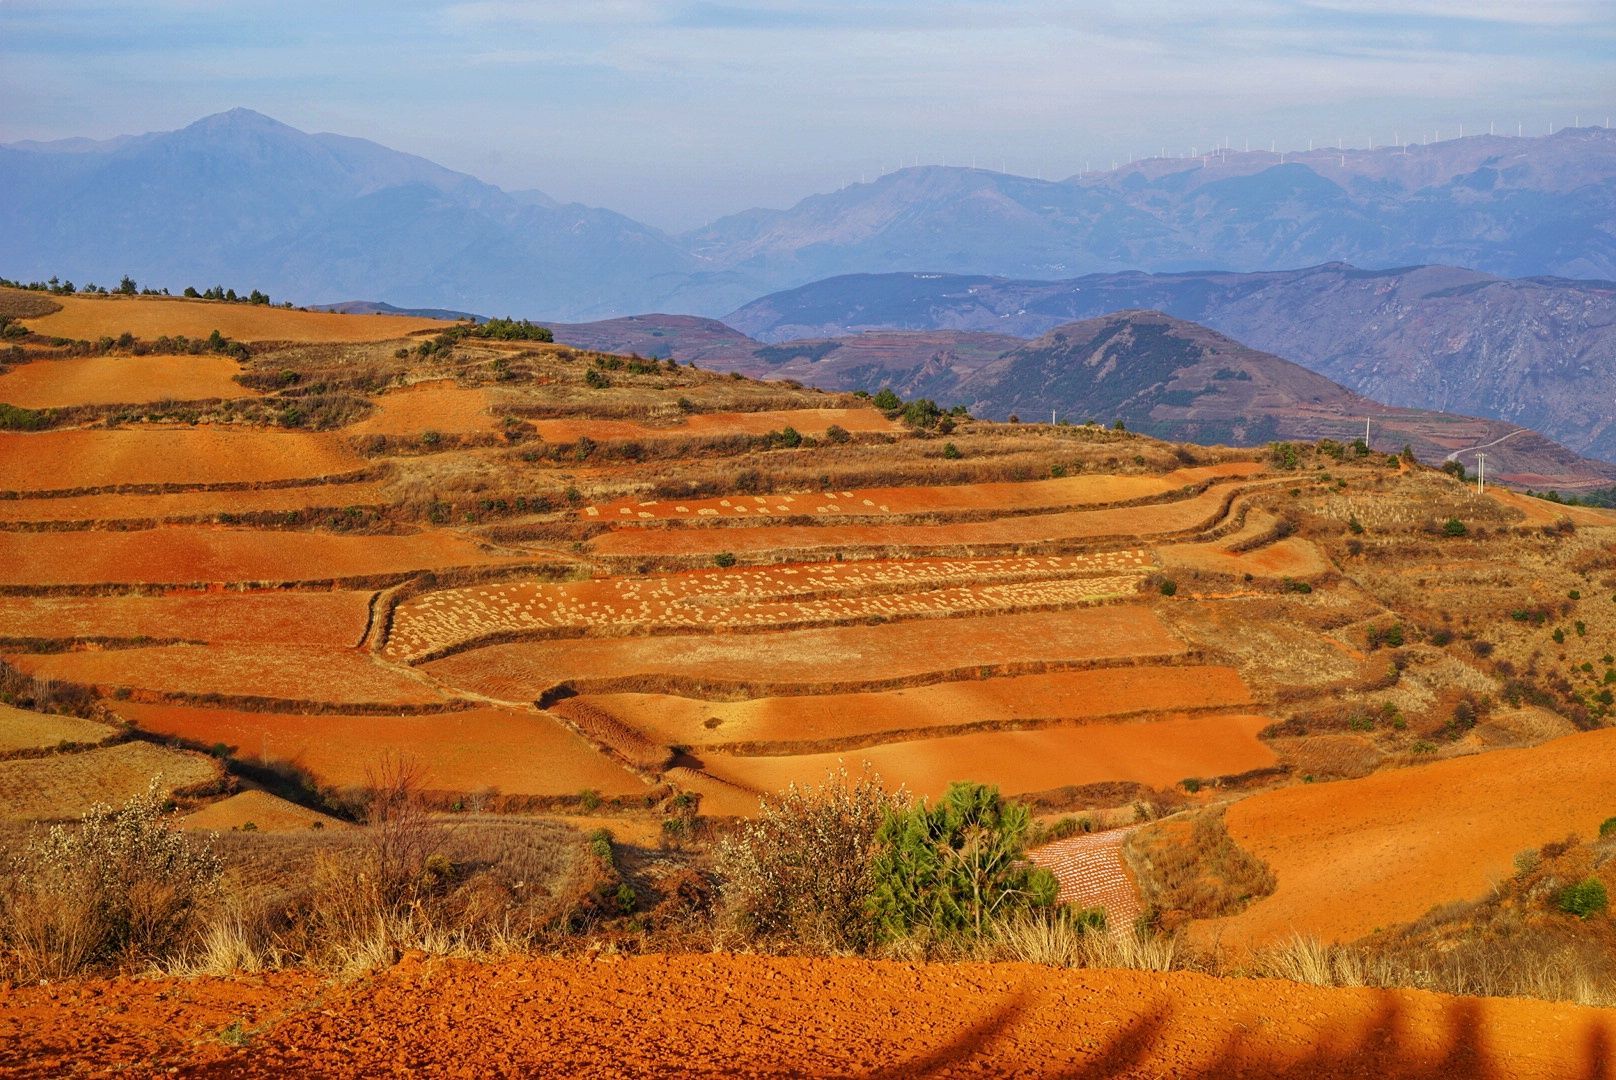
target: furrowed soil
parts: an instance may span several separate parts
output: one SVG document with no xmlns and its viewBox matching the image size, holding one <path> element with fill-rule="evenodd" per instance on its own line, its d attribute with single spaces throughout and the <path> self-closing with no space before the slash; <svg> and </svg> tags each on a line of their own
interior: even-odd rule
<svg viewBox="0 0 1616 1080">
<path fill-rule="evenodd" d="M 453 533 L 426 532 L 410 535 L 343 535 L 313 532 L 279 532 L 187 526 L 167 526 L 134 532 L 0 532 L 0 585 L 185 584 L 213 582 L 287 583 L 402 574 L 413 571 L 536 561 L 516 554 L 497 554 Z"/>
<path fill-rule="evenodd" d="M 347 430 L 355 434 L 418 435 L 432 430 L 441 434 L 475 434 L 497 430 L 498 423 L 490 411 L 494 400 L 487 390 L 457 387 L 452 381 L 436 381 L 415 384 L 405 389 L 392 391 L 375 399 L 376 412 Z"/>
<path fill-rule="evenodd" d="M 507 700 L 533 700 L 545 689 L 561 680 L 594 680 L 658 675 L 698 681 L 791 683 L 809 690 L 841 682 L 865 683 L 920 676 L 985 665 L 1175 656 L 1185 650 L 1147 607 L 1115 607 L 985 618 L 970 617 L 756 634 L 691 635 L 522 642 L 467 651 L 426 665 L 426 670 L 444 682 Z"/>
<path fill-rule="evenodd" d="M 256 592 L 176 592 L 158 595 L 126 594 L 102 597 L 56 596 L 40 597 L 0 596 L 0 633 L 15 638 L 75 639 L 89 637 L 136 638 L 177 638 L 197 641 L 298 643 L 339 647 L 356 645 L 366 625 L 370 593 L 365 591 L 291 592 L 277 590 Z"/>
<path fill-rule="evenodd" d="M 1107 781 L 1133 782 L 1156 788 L 1171 787 L 1186 778 L 1232 775 L 1276 765 L 1276 754 L 1255 736 L 1273 721 L 1260 715 L 1179 716 L 1136 723 L 1102 723 L 1032 730 L 994 731 L 892 742 L 835 753 L 756 757 L 712 752 L 699 755 L 707 772 L 748 792 L 775 792 L 793 784 L 816 784 L 840 765 L 868 764 L 894 787 L 900 783 L 914 793 L 939 797 L 960 775 L 962 762 L 969 762 L 970 775 L 991 778 L 1008 796 Z M 753 813 L 757 801 L 739 793 L 721 809 L 704 802 L 704 809 L 739 814 Z"/>
<path fill-rule="evenodd" d="M 589 959 L 524 959 L 495 964 L 407 959 L 369 978 L 332 983 L 298 971 L 230 979 L 119 979 L 0 990 L 0 1074 L 22 1077 L 101 1072 L 129 1075 L 366 1077 L 379 1075 L 668 1076 L 971 1076 L 1218 1080 L 1239 1077 L 1381 1080 L 1586 1080 L 1606 1076 L 1616 1035 L 1616 1011 L 1534 1001 L 1464 999 L 1418 991 L 1316 988 L 1288 982 L 1105 970 L 1059 970 L 1023 964 L 929 964 L 708 954 Z"/>
<path fill-rule="evenodd" d="M 75 357 L 58 360 L 40 360 L 16 367 L 0 376 L 0 401 L 24 408 L 37 409 L 82 405 L 127 404 L 210 399 L 228 399 L 257 396 L 257 392 L 247 388 L 232 379 L 242 369 L 232 357 L 209 353 L 196 355 L 149 355 Z"/>
<path fill-rule="evenodd" d="M 50 297 L 62 310 L 23 320 L 29 328 L 43 335 L 85 340 L 115 337 L 127 331 L 142 339 L 181 335 L 191 338 L 207 338 L 213 330 L 238 341 L 327 342 L 358 342 L 392 340 L 425 330 L 441 330 L 453 324 L 410 316 L 357 315 L 291 310 L 260 305 L 161 297 L 64 297 Z"/>
<path fill-rule="evenodd" d="M 290 644 L 218 643 L 207 645 L 177 645 L 8 656 L 6 660 L 30 675 L 96 686 L 107 690 L 130 689 L 156 694 L 171 693 L 270 699 L 338 704 L 427 705 L 445 701 L 443 694 L 399 669 L 382 666 L 365 651 Z"/>
<path fill-rule="evenodd" d="M 1330 783 L 1296 786 L 1257 795 L 1234 804 L 1225 817 L 1231 836 L 1251 853 L 1267 861 L 1277 876 L 1278 890 L 1238 915 L 1197 925 L 1198 932 L 1233 945 L 1266 945 L 1299 931 L 1330 941 L 1349 940 L 1420 916 L 1440 902 L 1481 897 L 1491 885 L 1514 874 L 1513 855 L 1574 833 L 1589 839 L 1612 812 L 1612 784 L 1616 777 L 1616 729 L 1575 734 L 1526 749 L 1502 749 Z"/>
<path fill-rule="evenodd" d="M 0 499 L 0 522 L 72 522 L 93 525 L 114 522 L 159 522 L 172 519 L 188 520 L 214 519 L 224 515 L 327 510 L 383 505 L 388 501 L 383 484 L 365 481 L 247 490 L 211 490 L 172 492 L 157 494 L 106 494 L 36 498 Z"/>
<path fill-rule="evenodd" d="M 127 485 L 195 485 L 281 481 L 337 475 L 357 470 L 362 464 L 338 436 L 315 433 L 278 432 L 189 426 L 116 429 L 75 429 L 29 433 L 0 433 L 0 491 L 31 492 L 120 487 Z"/>
<path fill-rule="evenodd" d="M 886 692 L 755 699 L 738 702 L 721 702 L 663 695 L 635 694 L 580 695 L 552 707 L 562 715 L 579 705 L 604 711 L 651 738 L 669 745 L 721 747 L 732 743 L 793 743 L 805 746 L 824 740 L 858 743 L 886 733 L 975 725 L 1018 725 L 1033 721 L 1082 722 L 1116 716 L 1194 708 L 1249 706 L 1250 696 L 1232 668 L 1137 666 L 943 683 Z"/>
<path fill-rule="evenodd" d="M 572 796 L 591 788 L 605 796 L 646 794 L 649 788 L 644 782 L 542 712 L 498 708 L 483 708 L 422 715 L 313 715 L 117 702 L 114 709 L 142 730 L 203 745 L 226 744 L 238 758 L 269 763 L 290 762 L 308 771 L 322 784 L 342 788 L 362 785 L 388 753 L 405 754 L 422 764 L 428 788 L 459 793 L 492 791 L 507 795 Z"/>
</svg>

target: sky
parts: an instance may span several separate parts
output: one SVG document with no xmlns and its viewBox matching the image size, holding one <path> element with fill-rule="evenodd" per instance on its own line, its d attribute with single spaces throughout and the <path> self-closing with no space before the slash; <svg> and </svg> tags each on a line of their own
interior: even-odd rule
<svg viewBox="0 0 1616 1080">
<path fill-rule="evenodd" d="M 913 163 L 965 164 L 1051 178 L 1143 157 L 1213 146 L 1377 145 L 1488 130 L 1539 132 L 1616 115 L 1616 0 L 766 0 L 582 0 L 578 2 L 249 0 L 0 0 L 0 142 L 166 130 L 241 105 L 301 128 L 367 137 L 511 189 L 538 188 L 559 199 L 605 206 L 675 232 L 754 206 L 781 206 Z"/>
</svg>

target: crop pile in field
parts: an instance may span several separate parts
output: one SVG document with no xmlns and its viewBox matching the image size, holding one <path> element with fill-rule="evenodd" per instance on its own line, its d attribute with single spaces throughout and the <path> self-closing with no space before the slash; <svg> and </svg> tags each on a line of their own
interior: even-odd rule
<svg viewBox="0 0 1616 1080">
<path fill-rule="evenodd" d="M 440 330 L 449 325 L 441 321 L 407 316 L 342 314 L 293 310 L 260 305 L 155 297 L 96 297 L 68 296 L 51 298 L 62 310 L 24 320 L 30 329 L 42 334 L 73 339 L 94 340 L 129 332 L 147 341 L 164 335 L 206 339 L 215 329 L 226 337 L 240 341 L 329 342 L 381 341 L 404 337 L 421 330 Z"/>
<path fill-rule="evenodd" d="M 0 704 L 0 755 L 21 751 L 54 749 L 64 744 L 81 745 L 96 745 L 117 735 L 117 729 L 110 725 L 73 716 L 37 713 Z"/>
<path fill-rule="evenodd" d="M 124 404 L 249 397 L 257 394 L 232 379 L 241 370 L 236 360 L 213 352 L 196 355 L 110 355 L 41 360 L 18 366 L 0 376 L 0 401 L 24 408 L 38 409 L 87 405 Z"/>
<path fill-rule="evenodd" d="M 215 783 L 221 775 L 217 761 L 202 755 L 134 741 L 88 750 L 0 761 L 0 820 L 50 820 L 82 817 L 96 804 L 120 805 L 155 783 L 164 794 Z"/>
<path fill-rule="evenodd" d="M 1096 833 L 1082 834 L 1048 844 L 1028 852 L 1030 860 L 1054 874 L 1060 886 L 1059 902 L 1083 908 L 1098 908 L 1105 911 L 1108 929 L 1116 937 L 1133 934 L 1135 922 L 1143 912 L 1143 905 L 1123 859 L 1122 848 L 1131 828 L 1119 828 Z"/>
<path fill-rule="evenodd" d="M 1235 462 L 1222 465 L 1187 468 L 1160 475 L 1118 475 L 1096 474 L 1037 481 L 966 484 L 932 487 L 893 487 L 704 499 L 660 500 L 625 499 L 581 508 L 578 513 L 586 519 L 605 521 L 671 519 L 736 518 L 813 515 L 868 516 L 981 511 L 1004 511 L 1115 503 L 1163 495 L 1196 484 L 1222 478 L 1249 475 L 1262 469 L 1255 462 Z"/>
<path fill-rule="evenodd" d="M 207 746 L 223 744 L 235 758 L 255 762 L 290 763 L 309 772 L 319 783 L 339 788 L 361 786 L 390 753 L 421 763 L 427 788 L 456 793 L 488 792 L 516 796 L 574 796 L 588 788 L 605 796 L 646 794 L 647 784 L 549 717 L 535 711 L 489 707 L 420 715 L 315 715 L 119 702 L 116 710 L 142 730 Z"/>
<path fill-rule="evenodd" d="M 895 548 L 920 550 L 963 547 L 998 547 L 1083 539 L 1139 537 L 1185 532 L 1209 526 L 1220 516 L 1227 493 L 1215 487 L 1194 497 L 1137 507 L 1084 510 L 1016 516 L 993 521 L 972 521 L 937 525 L 893 524 L 802 526 L 778 525 L 734 526 L 722 528 L 646 528 L 623 525 L 590 542 L 591 550 L 604 555 L 708 555 L 720 552 L 746 553 L 824 549 Z"/>
<path fill-rule="evenodd" d="M 654 628 L 753 628 L 854 622 L 867 619 L 944 615 L 1022 608 L 1067 606 L 1131 594 L 1152 563 L 1145 551 L 1133 549 L 1076 556 L 985 560 L 934 560 L 793 566 L 565 583 L 513 582 L 434 592 L 398 605 L 385 655 L 411 660 L 453 645 L 502 633 L 567 628 L 602 633 L 623 633 Z M 974 584 L 925 589 L 965 580 Z"/>
</svg>

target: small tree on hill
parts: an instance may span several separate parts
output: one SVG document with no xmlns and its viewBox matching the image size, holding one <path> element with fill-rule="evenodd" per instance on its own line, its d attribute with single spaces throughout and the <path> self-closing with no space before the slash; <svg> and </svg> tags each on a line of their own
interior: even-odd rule
<svg viewBox="0 0 1616 1080">
<path fill-rule="evenodd" d="M 903 402 L 890 387 L 883 387 L 872 399 L 872 405 L 883 412 L 896 412 L 902 408 Z"/>
</svg>

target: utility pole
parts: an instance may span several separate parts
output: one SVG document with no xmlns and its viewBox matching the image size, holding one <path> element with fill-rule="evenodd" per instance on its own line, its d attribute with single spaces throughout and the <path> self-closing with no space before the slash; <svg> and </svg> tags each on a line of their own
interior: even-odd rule
<svg viewBox="0 0 1616 1080">
<path fill-rule="evenodd" d="M 1480 494 L 1484 493 L 1485 487 L 1485 462 L 1487 455 L 1483 452 L 1478 451 L 1476 456 L 1478 473 L 1477 480 L 1477 493 Z"/>
<path fill-rule="evenodd" d="M 1370 433 L 1370 417 L 1365 417 L 1365 427 L 1364 444 L 1367 449 L 1369 447 Z"/>
</svg>

